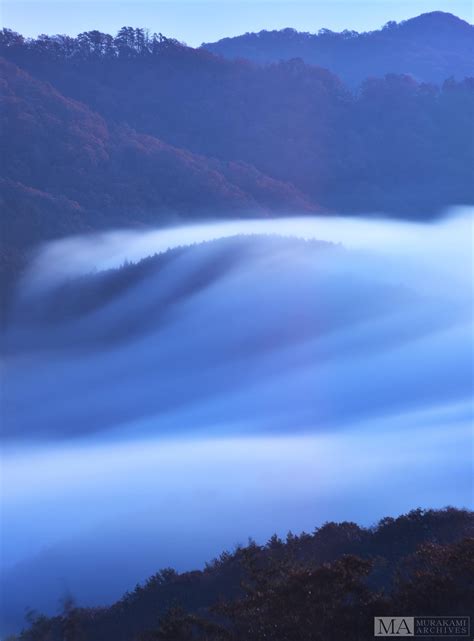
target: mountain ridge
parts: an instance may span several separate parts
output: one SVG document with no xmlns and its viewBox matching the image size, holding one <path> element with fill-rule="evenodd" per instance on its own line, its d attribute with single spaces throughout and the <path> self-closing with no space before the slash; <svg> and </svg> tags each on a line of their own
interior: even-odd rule
<svg viewBox="0 0 474 641">
<path fill-rule="evenodd" d="M 474 26 L 448 12 L 435 11 L 419 15 L 399 23 L 392 21 L 380 29 L 366 32 L 347 31 L 337 32 L 321 28 L 318 33 L 302 32 L 288 28 L 279 30 L 252 32 L 202 44 L 202 48 L 228 59 L 244 58 L 260 63 L 268 63 L 291 58 L 302 58 L 306 63 L 316 64 L 331 70 L 350 86 L 358 86 L 368 75 L 382 76 L 388 73 L 409 74 L 421 82 L 441 83 L 450 76 L 458 78 L 474 74 Z"/>
<path fill-rule="evenodd" d="M 469 136 L 474 97 L 474 79 L 447 79 L 440 86 L 418 81 L 406 73 L 367 78 L 357 90 L 344 84 L 333 71 L 295 59 L 260 65 L 254 62 L 226 60 L 204 49 L 191 49 L 173 39 L 124 26 L 115 37 L 92 30 L 73 37 L 44 35 L 32 40 L 5 28 L 0 34 L 1 75 L 3 94 L 0 113 L 4 154 L 2 166 L 2 245 L 0 252 L 2 290 L 23 266 L 33 245 L 68 234 L 120 226 L 162 225 L 198 217 L 262 216 L 297 213 L 374 213 L 421 220 L 429 220 L 451 205 L 468 205 L 473 202 L 472 179 L 473 149 Z M 324 33 L 316 38 L 327 44 L 359 40 L 349 35 Z M 357 52 L 346 59 L 370 72 L 367 56 Z M 400 27 L 390 26 L 376 33 L 387 44 Z M 422 21 L 446 21 L 445 15 L 420 16 Z M 459 64 L 455 44 L 450 43 L 452 64 Z M 420 60 L 416 50 L 406 52 L 407 60 Z"/>
</svg>

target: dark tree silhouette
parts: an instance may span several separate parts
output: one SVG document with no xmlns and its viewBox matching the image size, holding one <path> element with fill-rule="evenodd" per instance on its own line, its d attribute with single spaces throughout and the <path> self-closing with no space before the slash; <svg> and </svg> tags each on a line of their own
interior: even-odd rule
<svg viewBox="0 0 474 641">
<path fill-rule="evenodd" d="M 29 628 L 16 638 L 20 641 L 63 641 L 68 633 L 70 641 L 217 641 L 357 641 L 366 641 L 373 635 L 373 616 L 413 615 L 474 615 L 474 513 L 448 507 L 444 510 L 416 510 L 395 519 L 388 517 L 372 528 L 362 528 L 353 523 L 327 523 L 310 534 L 289 535 L 285 542 L 274 535 L 263 547 L 250 540 L 248 545 L 222 554 L 203 570 L 179 574 L 169 569 L 161 571 L 109 608 L 92 610 L 69 607 L 59 617 L 47 618 L 36 615 L 30 618 Z"/>
</svg>

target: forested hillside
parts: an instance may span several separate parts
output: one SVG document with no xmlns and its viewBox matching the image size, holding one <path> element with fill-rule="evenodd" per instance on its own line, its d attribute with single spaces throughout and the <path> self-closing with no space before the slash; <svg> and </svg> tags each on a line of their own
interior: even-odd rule
<svg viewBox="0 0 474 641">
<path fill-rule="evenodd" d="M 31 626 L 18 637 L 18 641 L 167 641 L 260 641 L 265 638 L 271 641 L 365 641 L 373 635 L 373 617 L 402 613 L 406 616 L 449 611 L 450 616 L 474 616 L 474 520 L 472 512 L 449 508 L 441 511 L 415 510 L 404 516 L 382 519 L 374 528 L 362 528 L 351 522 L 325 524 L 312 533 L 288 534 L 285 541 L 274 535 L 263 547 L 251 541 L 246 546 L 224 553 L 201 570 L 179 574 L 171 569 L 162 570 L 110 608 L 82 609 L 67 601 L 62 615 L 50 619 L 30 612 Z"/>
<path fill-rule="evenodd" d="M 231 59 L 243 58 L 262 63 L 299 58 L 306 62 L 328 68 L 337 74 L 351 86 L 356 86 L 369 76 L 383 76 L 388 73 L 409 74 L 421 82 L 441 83 L 450 76 L 460 79 L 474 75 L 474 27 L 466 22 L 449 13 L 435 11 L 398 23 L 391 21 L 379 30 L 360 33 L 349 29 L 339 33 L 323 28 L 318 33 L 300 32 L 290 28 L 277 31 L 263 31 L 225 38 L 213 43 L 206 43 L 201 46 L 207 50 Z"/>
<path fill-rule="evenodd" d="M 2 92 L 0 109 L 2 146 L 2 245 L 0 251 L 3 282 L 20 270 L 31 247 L 44 240 L 77 232 L 116 226 L 161 225 L 191 218 L 327 212 L 380 213 L 419 219 L 431 218 L 449 205 L 474 203 L 472 124 L 474 108 L 474 80 L 463 76 L 469 71 L 452 47 L 452 64 L 457 65 L 459 81 L 447 77 L 436 86 L 404 74 L 366 78 L 357 89 L 349 88 L 331 71 L 295 59 L 262 66 L 248 61 L 230 61 L 142 29 L 122 28 L 116 37 L 94 31 L 77 36 L 41 36 L 31 40 L 4 28 L 0 38 Z M 432 22 L 420 19 L 416 24 L 432 33 Z M 350 54 L 349 58 L 363 64 L 364 57 Z M 365 76 L 372 74 L 369 64 Z"/>
</svg>

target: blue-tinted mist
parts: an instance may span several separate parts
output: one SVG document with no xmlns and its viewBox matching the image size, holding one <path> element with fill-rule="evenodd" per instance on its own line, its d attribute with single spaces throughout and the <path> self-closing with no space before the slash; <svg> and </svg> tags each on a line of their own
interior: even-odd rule
<svg viewBox="0 0 474 641">
<path fill-rule="evenodd" d="M 241 221 L 135 234 L 123 232 L 63 241 L 44 248 L 18 294 L 3 341 L 3 511 L 2 553 L 5 622 L 14 628 L 26 604 L 53 612 L 61 596 L 70 591 L 82 603 L 107 603 L 162 566 L 193 567 L 252 535 L 261 541 L 276 531 L 310 529 L 328 519 L 352 519 L 364 523 L 419 506 L 472 505 L 472 243 L 470 211 L 429 225 L 346 219 Z M 160 252 L 158 257 L 113 273 L 101 271 Z"/>
</svg>

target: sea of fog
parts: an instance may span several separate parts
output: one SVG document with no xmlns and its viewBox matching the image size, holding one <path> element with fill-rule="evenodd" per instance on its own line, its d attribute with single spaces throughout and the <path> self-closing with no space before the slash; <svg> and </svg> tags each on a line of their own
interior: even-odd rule
<svg viewBox="0 0 474 641">
<path fill-rule="evenodd" d="M 397 222 L 374 218 L 319 218 L 231 221 L 140 232 L 123 230 L 54 242 L 41 250 L 19 288 L 2 339 L 2 632 L 19 628 L 25 607 L 54 613 L 62 596 L 71 595 L 81 604 L 107 604 L 163 566 L 192 569 L 251 536 L 262 543 L 275 532 L 310 530 L 328 520 L 353 520 L 365 524 L 418 507 L 472 506 L 473 271 L 472 212 L 464 208 L 428 224 Z M 103 272 L 159 253 L 141 269 L 128 264 L 118 272 Z"/>
</svg>

